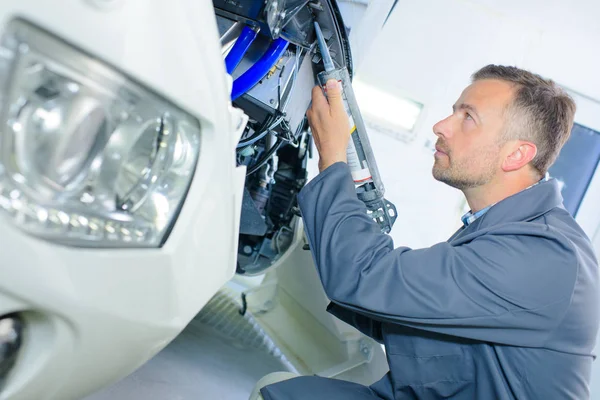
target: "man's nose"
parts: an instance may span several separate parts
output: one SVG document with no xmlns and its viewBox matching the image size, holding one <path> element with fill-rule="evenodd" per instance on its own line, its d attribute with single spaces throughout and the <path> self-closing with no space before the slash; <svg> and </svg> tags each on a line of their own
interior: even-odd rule
<svg viewBox="0 0 600 400">
<path fill-rule="evenodd" d="M 450 120 L 452 116 L 448 116 L 448 117 L 440 121 L 433 126 L 433 131 L 435 135 L 440 136 L 446 138 L 450 138 L 453 134 L 453 130 L 451 126 Z"/>
</svg>

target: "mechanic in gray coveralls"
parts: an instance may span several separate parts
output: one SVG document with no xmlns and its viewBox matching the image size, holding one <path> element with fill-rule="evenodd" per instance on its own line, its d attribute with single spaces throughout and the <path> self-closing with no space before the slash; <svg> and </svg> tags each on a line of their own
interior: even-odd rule
<svg viewBox="0 0 600 400">
<path fill-rule="evenodd" d="M 579 399 L 589 398 L 589 386 L 598 322 L 598 264 L 589 239 L 563 206 L 558 183 L 546 174 L 570 134 L 576 106 L 572 99 L 553 82 L 515 67 L 489 65 L 476 72 L 453 108 L 452 114 L 433 127 L 437 138 L 433 177 L 463 192 L 472 211 L 463 217 L 463 226 L 448 241 L 423 249 L 395 248 L 392 241 L 366 213 L 364 204 L 358 200 L 346 161 L 346 150 L 350 130 L 337 85 L 328 83 L 328 101 L 318 86 L 312 91 L 313 103 L 307 114 L 320 157 L 319 166 L 321 173 L 304 188 L 298 197 L 308 239 L 324 289 L 332 302 L 328 311 L 385 345 L 390 371 L 371 387 L 343 381 L 312 376 L 297 377 L 261 388 L 263 399 Z"/>
</svg>

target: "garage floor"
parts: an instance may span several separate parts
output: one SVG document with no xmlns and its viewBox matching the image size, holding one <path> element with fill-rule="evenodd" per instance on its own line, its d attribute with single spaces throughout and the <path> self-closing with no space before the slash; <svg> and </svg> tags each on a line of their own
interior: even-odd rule
<svg viewBox="0 0 600 400">
<path fill-rule="evenodd" d="M 285 358 L 253 321 L 251 316 L 242 317 L 238 312 L 239 308 L 231 293 L 220 292 L 172 343 L 134 373 L 112 386 L 85 398 L 85 400 L 190 400 L 195 399 L 246 400 L 257 381 L 266 374 L 277 371 L 287 371 L 293 369 Z"/>
</svg>

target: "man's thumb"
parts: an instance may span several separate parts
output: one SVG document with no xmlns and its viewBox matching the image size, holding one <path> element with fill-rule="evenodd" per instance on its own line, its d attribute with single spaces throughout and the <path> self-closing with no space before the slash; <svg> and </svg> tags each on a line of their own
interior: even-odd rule
<svg viewBox="0 0 600 400">
<path fill-rule="evenodd" d="M 333 111 L 339 112 L 340 111 L 344 111 L 344 108 L 342 96 L 342 84 L 335 79 L 331 79 L 326 82 L 327 92 L 327 96 L 330 107 Z"/>
</svg>

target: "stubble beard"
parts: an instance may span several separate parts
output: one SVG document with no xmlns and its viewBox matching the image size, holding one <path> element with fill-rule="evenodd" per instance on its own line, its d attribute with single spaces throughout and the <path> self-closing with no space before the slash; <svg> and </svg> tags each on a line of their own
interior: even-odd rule
<svg viewBox="0 0 600 400">
<path fill-rule="evenodd" d="M 468 160 L 465 162 L 453 162 L 449 156 L 445 156 L 447 159 L 447 166 L 442 165 L 443 160 L 439 159 L 435 160 L 432 170 L 433 178 L 450 186 L 463 191 L 482 186 L 490 182 L 494 175 L 494 163 L 491 162 L 485 163 L 483 167 L 477 167 Z M 498 156 L 490 153 L 484 158 L 493 162 L 492 156 Z"/>
</svg>

